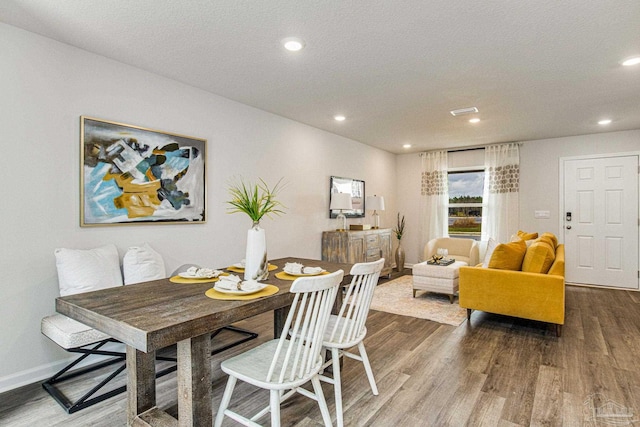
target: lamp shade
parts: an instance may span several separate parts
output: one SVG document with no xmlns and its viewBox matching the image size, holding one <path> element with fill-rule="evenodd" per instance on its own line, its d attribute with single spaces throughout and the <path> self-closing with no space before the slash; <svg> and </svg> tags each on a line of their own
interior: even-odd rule
<svg viewBox="0 0 640 427">
<path fill-rule="evenodd" d="M 331 196 L 330 210 L 348 210 L 352 209 L 352 199 L 351 194 L 347 193 L 333 193 Z"/>
<path fill-rule="evenodd" d="M 372 210 L 383 211 L 385 210 L 384 197 L 375 195 L 373 196 L 367 196 L 366 201 L 366 205 L 367 209 Z"/>
</svg>

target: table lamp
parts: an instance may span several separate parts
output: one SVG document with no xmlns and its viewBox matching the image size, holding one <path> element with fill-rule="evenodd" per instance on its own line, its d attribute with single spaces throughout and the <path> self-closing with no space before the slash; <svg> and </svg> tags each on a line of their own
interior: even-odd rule
<svg viewBox="0 0 640 427">
<path fill-rule="evenodd" d="M 369 209 L 374 211 L 373 216 L 374 223 L 373 228 L 378 230 L 379 226 L 379 215 L 377 211 L 385 211 L 384 197 L 375 195 L 373 196 L 368 196 L 366 199 L 366 207 Z"/>
<path fill-rule="evenodd" d="M 352 210 L 352 201 L 351 194 L 347 193 L 333 193 L 331 198 L 330 207 L 331 210 L 340 210 L 340 212 L 337 216 L 337 219 L 342 221 L 342 228 L 337 229 L 337 231 L 346 231 L 346 217 L 343 212 L 343 210 Z"/>
</svg>

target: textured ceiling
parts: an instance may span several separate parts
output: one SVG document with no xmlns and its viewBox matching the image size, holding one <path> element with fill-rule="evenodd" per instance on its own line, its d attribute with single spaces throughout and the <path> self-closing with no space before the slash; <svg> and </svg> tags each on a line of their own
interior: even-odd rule
<svg viewBox="0 0 640 427">
<path fill-rule="evenodd" d="M 537 0 L 533 1 L 417 0 L 300 0 L 296 1 L 202 0 L 177 1 L 171 0 L 1 0 L 0 21 L 171 78 L 246 104 L 395 153 L 511 141 L 520 141 L 619 130 L 640 129 L 640 67 L 621 67 L 620 60 L 640 54 L 640 0 Z M 297 54 L 282 50 L 280 40 L 291 35 L 304 39 L 307 47 Z M 472 106 L 479 107 L 480 124 L 468 124 L 469 116 L 453 117 L 448 110 Z M 614 122 L 604 129 L 595 122 L 608 116 Z M 339 112 L 348 118 L 340 124 L 331 118 Z M 410 151 L 402 149 L 404 142 L 414 145 Z"/>
</svg>

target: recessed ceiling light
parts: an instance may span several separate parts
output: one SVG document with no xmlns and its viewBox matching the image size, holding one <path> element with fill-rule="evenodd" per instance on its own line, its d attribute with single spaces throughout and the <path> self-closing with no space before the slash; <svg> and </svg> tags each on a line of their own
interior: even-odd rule
<svg viewBox="0 0 640 427">
<path fill-rule="evenodd" d="M 467 108 L 463 108 L 449 111 L 453 116 L 457 116 L 467 114 L 478 113 L 479 111 L 477 107 L 469 107 Z"/>
<path fill-rule="evenodd" d="M 598 121 L 598 124 L 601 125 L 607 125 L 611 123 L 613 121 L 610 119 L 605 119 Z"/>
<path fill-rule="evenodd" d="M 473 118 L 469 120 L 469 122 L 475 124 L 475 123 L 479 123 L 481 120 L 478 118 Z"/>
<path fill-rule="evenodd" d="M 334 118 L 335 120 L 340 122 L 345 120 L 347 118 L 343 115 L 335 115 Z"/>
<path fill-rule="evenodd" d="M 636 57 L 632 57 L 625 60 L 622 63 L 623 66 L 631 66 L 640 64 L 640 56 Z"/>
<path fill-rule="evenodd" d="M 407 149 L 412 147 L 412 145 L 410 144 L 403 144 L 403 148 Z"/>
<path fill-rule="evenodd" d="M 286 49 L 293 52 L 299 51 L 305 47 L 305 44 L 303 40 L 299 38 L 295 37 L 289 37 L 281 40 L 282 43 L 285 48 Z"/>
</svg>

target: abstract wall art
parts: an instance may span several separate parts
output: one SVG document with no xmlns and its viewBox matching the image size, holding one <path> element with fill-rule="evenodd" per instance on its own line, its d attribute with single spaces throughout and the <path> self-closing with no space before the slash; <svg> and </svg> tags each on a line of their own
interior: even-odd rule
<svg viewBox="0 0 640 427">
<path fill-rule="evenodd" d="M 81 122 L 81 226 L 147 223 L 204 223 L 206 219 L 206 140 L 83 116 Z"/>
</svg>

